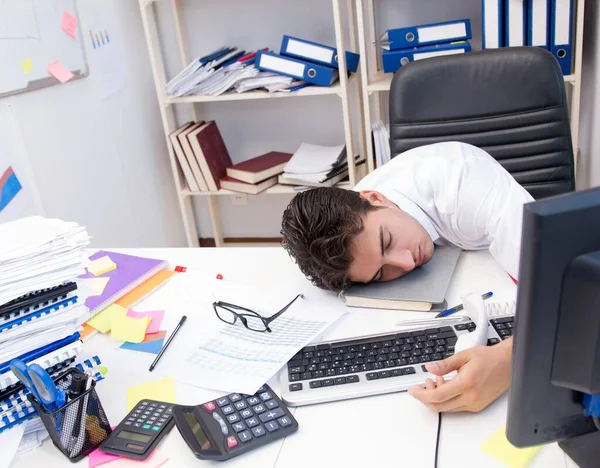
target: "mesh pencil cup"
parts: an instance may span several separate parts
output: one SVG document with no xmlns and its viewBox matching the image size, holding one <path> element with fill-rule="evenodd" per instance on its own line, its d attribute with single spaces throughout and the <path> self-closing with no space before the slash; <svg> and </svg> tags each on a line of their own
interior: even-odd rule
<svg viewBox="0 0 600 468">
<path fill-rule="evenodd" d="M 27 396 L 34 406 L 54 444 L 71 462 L 77 462 L 97 448 L 108 436 L 112 431 L 108 419 L 95 389 L 96 382 L 92 380 L 90 388 L 79 396 L 67 402 L 63 407 L 51 412 L 47 411 L 31 394 Z M 74 374 L 84 374 L 77 369 L 70 369 L 54 380 L 57 387 L 68 391 Z"/>
</svg>

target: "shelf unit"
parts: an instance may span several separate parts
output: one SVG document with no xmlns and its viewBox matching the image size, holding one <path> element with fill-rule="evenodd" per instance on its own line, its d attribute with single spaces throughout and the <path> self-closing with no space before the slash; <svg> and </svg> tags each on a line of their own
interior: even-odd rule
<svg viewBox="0 0 600 468">
<path fill-rule="evenodd" d="M 351 88 L 355 88 L 359 96 L 360 72 L 349 78 L 346 72 L 346 63 L 345 54 L 339 54 L 340 80 L 331 87 L 322 87 L 314 86 L 291 93 L 270 93 L 259 91 L 226 94 L 218 96 L 196 96 L 174 97 L 167 96 L 165 89 L 167 78 L 156 21 L 155 3 L 168 2 L 171 7 L 180 59 L 182 69 L 190 63 L 189 45 L 184 31 L 182 0 L 138 0 L 154 79 L 169 156 L 187 241 L 188 247 L 199 247 L 199 241 L 192 201 L 192 197 L 201 196 L 207 198 L 215 244 L 218 247 L 226 245 L 223 239 L 218 202 L 218 196 L 232 196 L 236 193 L 224 189 L 217 192 L 193 192 L 188 189 L 169 140 L 168 135 L 178 127 L 175 117 L 174 105 L 191 105 L 195 121 L 201 120 L 200 103 L 239 101 L 243 100 L 299 98 L 311 96 L 338 96 L 341 102 L 345 142 L 348 156 L 349 180 L 348 188 L 356 185 L 358 174 L 354 159 L 352 155 L 356 154 L 353 138 L 350 104 Z M 358 45 L 353 25 L 355 24 L 355 6 L 351 0 L 331 0 L 337 50 L 346 50 L 357 51 Z M 265 195 L 288 193 L 296 193 L 293 187 L 277 185 L 261 193 Z M 342 8 L 344 3 L 347 13 L 350 47 L 346 47 L 343 31 Z M 359 125 L 358 138 L 359 154 L 366 154 L 366 136 Z"/>
<path fill-rule="evenodd" d="M 379 64 L 379 52 L 375 46 L 376 32 L 374 0 L 355 0 L 356 20 L 356 26 L 359 40 L 361 91 L 363 133 L 370 139 L 373 117 L 377 120 L 382 120 L 380 99 L 382 94 L 389 92 L 393 74 L 389 73 L 383 73 Z M 575 152 L 575 171 L 579 154 L 578 144 L 581 89 L 581 75 L 583 42 L 584 8 L 585 0 L 574 0 L 575 12 L 573 34 L 574 45 L 573 74 L 564 76 L 564 81 L 572 86 L 570 113 L 571 130 L 573 147 Z M 372 145 L 368 144 L 366 148 L 368 172 L 375 170 L 375 159 Z M 370 97 L 374 98 L 372 103 Z"/>
</svg>

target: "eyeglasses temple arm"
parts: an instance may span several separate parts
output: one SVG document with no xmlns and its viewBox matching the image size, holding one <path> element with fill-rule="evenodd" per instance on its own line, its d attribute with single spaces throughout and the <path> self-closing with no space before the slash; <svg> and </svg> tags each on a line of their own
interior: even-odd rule
<svg viewBox="0 0 600 468">
<path fill-rule="evenodd" d="M 303 294 L 298 294 L 292 301 L 285 306 L 278 312 L 272 316 L 268 318 L 265 319 L 265 323 L 268 324 L 272 322 L 272 321 L 276 319 L 284 313 L 299 297 L 303 297 Z"/>
</svg>

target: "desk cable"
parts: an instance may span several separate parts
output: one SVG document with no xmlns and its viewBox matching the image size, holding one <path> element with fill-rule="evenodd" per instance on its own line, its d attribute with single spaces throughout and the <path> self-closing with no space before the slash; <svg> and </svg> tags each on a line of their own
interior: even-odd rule
<svg viewBox="0 0 600 468">
<path fill-rule="evenodd" d="M 436 438 L 435 454 L 434 463 L 434 468 L 438 468 L 438 455 L 440 438 L 441 428 L 442 412 L 438 412 L 438 417 L 437 433 Z"/>
</svg>

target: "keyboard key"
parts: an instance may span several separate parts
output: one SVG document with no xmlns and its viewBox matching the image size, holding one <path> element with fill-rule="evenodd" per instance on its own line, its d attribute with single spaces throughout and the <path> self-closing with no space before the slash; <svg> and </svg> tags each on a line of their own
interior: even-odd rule
<svg viewBox="0 0 600 468">
<path fill-rule="evenodd" d="M 299 391 L 303 389 L 303 387 L 302 383 L 295 383 L 289 385 L 289 390 L 292 391 Z M 250 400 L 247 401 L 250 402 Z"/>
<path fill-rule="evenodd" d="M 400 376 L 404 374 L 403 373 L 402 369 L 395 369 L 391 371 L 391 376 L 394 377 Z"/>
<path fill-rule="evenodd" d="M 260 424 L 257 418 L 256 417 L 252 417 L 245 420 L 245 422 L 248 427 L 248 428 L 252 428 Z"/>
<path fill-rule="evenodd" d="M 312 389 L 321 387 L 321 381 L 311 381 L 309 384 L 310 388 Z"/>
<path fill-rule="evenodd" d="M 249 441 L 253 438 L 250 432 L 251 431 L 245 431 L 241 432 L 238 434 L 239 440 L 243 443 L 245 443 Z"/>
<path fill-rule="evenodd" d="M 312 372 L 310 371 L 309 371 L 302 373 L 300 376 L 300 380 L 306 380 L 312 378 Z"/>
<path fill-rule="evenodd" d="M 367 373 L 366 376 L 367 380 L 374 380 L 379 378 L 379 374 L 376 372 L 370 372 L 372 373 Z"/>
<path fill-rule="evenodd" d="M 323 387 L 329 386 L 333 386 L 334 384 L 334 380 L 332 379 L 326 379 L 321 381 Z"/>
<path fill-rule="evenodd" d="M 297 373 L 301 373 L 305 372 L 305 366 L 296 366 L 294 367 L 290 367 L 288 371 L 290 374 Z"/>
<path fill-rule="evenodd" d="M 238 442 L 235 436 L 230 436 L 226 438 L 227 444 L 227 448 L 231 449 L 232 448 L 236 447 L 238 444 Z"/>
<path fill-rule="evenodd" d="M 320 344 L 316 346 L 316 349 L 317 351 L 330 349 L 331 345 L 329 344 Z"/>
<path fill-rule="evenodd" d="M 268 432 L 274 432 L 278 430 L 279 428 L 279 426 L 276 421 L 270 421 L 265 424 L 265 428 L 266 428 Z"/>
<path fill-rule="evenodd" d="M 252 428 L 252 432 L 254 436 L 254 437 L 258 438 L 266 434 L 266 433 L 265 429 L 261 426 L 259 424 L 259 426 Z"/>
<path fill-rule="evenodd" d="M 423 360 L 419 357 L 421 356 L 414 356 L 410 358 L 409 357 L 408 363 L 412 365 L 421 363 L 422 361 Z"/>
<path fill-rule="evenodd" d="M 425 332 L 427 334 L 438 333 L 440 332 L 439 328 L 429 328 L 431 329 L 426 329 Z"/>
<path fill-rule="evenodd" d="M 346 378 L 344 377 L 339 377 L 335 379 L 334 378 L 335 385 L 341 385 L 346 383 Z"/>
<path fill-rule="evenodd" d="M 259 419 L 264 423 L 271 420 L 276 419 L 285 415 L 284 411 L 280 408 L 276 408 L 266 413 L 260 414 Z"/>
<path fill-rule="evenodd" d="M 359 376 L 357 375 L 351 375 L 346 377 L 346 383 L 352 383 L 359 382 Z"/>
<path fill-rule="evenodd" d="M 261 404 L 254 406 L 253 409 L 256 414 L 260 414 L 266 411 L 265 406 Z"/>
<path fill-rule="evenodd" d="M 487 344 L 489 346 L 491 346 L 499 343 L 500 341 L 500 339 L 496 338 L 490 338 L 492 339 L 488 339 Z"/>
<path fill-rule="evenodd" d="M 316 350 L 316 347 L 314 346 L 307 346 L 302 349 L 302 352 L 311 352 Z"/>
<path fill-rule="evenodd" d="M 455 329 L 458 331 L 466 330 L 467 328 L 467 324 L 464 324 L 463 323 L 455 325 Z"/>
<path fill-rule="evenodd" d="M 300 374 L 290 374 L 289 377 L 289 381 L 293 382 L 301 380 Z"/>
<path fill-rule="evenodd" d="M 443 355 L 440 353 L 436 353 L 430 358 L 433 360 L 440 360 L 444 359 Z"/>
<path fill-rule="evenodd" d="M 413 367 L 406 367 L 408 368 L 404 368 L 403 371 L 404 375 L 409 375 L 417 373 Z"/>
<path fill-rule="evenodd" d="M 271 401 L 266 402 L 265 407 L 266 405 L 267 409 L 273 409 L 279 407 L 278 403 L 274 400 L 269 400 Z"/>
<path fill-rule="evenodd" d="M 383 371 L 379 372 L 379 377 L 382 378 L 387 378 L 391 377 L 391 375 L 390 371 Z"/>
<path fill-rule="evenodd" d="M 242 422 L 239 422 L 232 425 L 233 429 L 237 432 L 239 432 L 243 431 L 247 429 L 246 425 Z"/>
<path fill-rule="evenodd" d="M 240 412 L 241 417 L 243 418 L 247 418 L 253 415 L 253 412 L 249 409 L 245 409 Z"/>
</svg>

